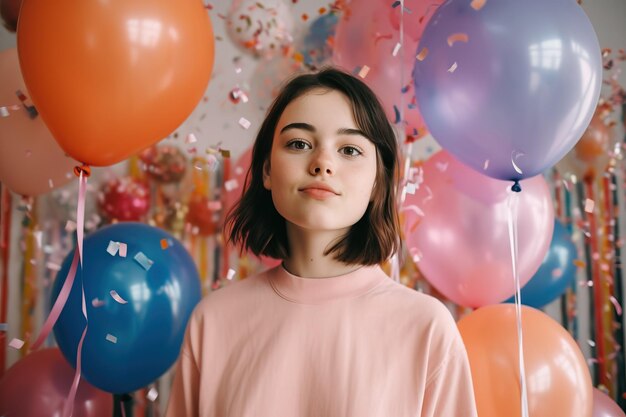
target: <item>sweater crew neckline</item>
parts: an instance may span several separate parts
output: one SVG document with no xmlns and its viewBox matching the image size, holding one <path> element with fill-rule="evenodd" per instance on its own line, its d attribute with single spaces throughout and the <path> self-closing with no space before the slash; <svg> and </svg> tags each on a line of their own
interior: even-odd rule
<svg viewBox="0 0 626 417">
<path fill-rule="evenodd" d="M 382 282 L 387 276 L 379 265 L 363 266 L 351 272 L 333 277 L 321 278 L 310 278 L 294 275 L 285 269 L 282 263 L 269 271 L 269 281 L 276 293 L 283 298 L 293 302 L 304 304 L 320 304 L 340 299 L 356 297 L 365 293 L 372 289 Z"/>
</svg>

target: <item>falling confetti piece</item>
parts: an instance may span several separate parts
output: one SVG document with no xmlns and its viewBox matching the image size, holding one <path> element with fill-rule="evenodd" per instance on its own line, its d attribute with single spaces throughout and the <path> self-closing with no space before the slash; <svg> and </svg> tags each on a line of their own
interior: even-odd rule
<svg viewBox="0 0 626 417">
<path fill-rule="evenodd" d="M 110 334 L 107 334 L 106 336 L 106 340 L 112 343 L 117 343 L 117 337 Z"/>
<path fill-rule="evenodd" d="M 392 56 L 394 56 L 395 57 L 399 51 L 401 47 L 401 45 L 400 43 L 396 43 L 396 44 L 392 52 Z"/>
<path fill-rule="evenodd" d="M 61 268 L 62 267 L 58 264 L 53 262 L 47 262 L 46 265 L 47 268 L 54 271 L 59 271 Z"/>
<path fill-rule="evenodd" d="M 117 302 L 121 304 L 127 304 L 128 302 L 121 297 L 115 290 L 111 290 L 110 293 L 111 297 Z"/>
<path fill-rule="evenodd" d="M 1 107 L 0 108 L 0 116 L 4 117 L 8 117 L 9 116 L 9 112 L 7 108 L 3 106 Z"/>
<path fill-rule="evenodd" d="M 168 244 L 168 240 L 166 239 L 161 239 L 160 241 L 161 249 L 165 250 L 166 249 L 167 249 L 169 245 Z"/>
<path fill-rule="evenodd" d="M 447 38 L 447 42 L 450 47 L 456 42 L 463 42 L 467 43 L 469 39 L 467 34 L 463 33 L 456 33 L 451 35 Z"/>
<path fill-rule="evenodd" d="M 237 179 L 230 179 L 224 183 L 224 188 L 225 188 L 227 192 L 229 192 L 237 188 L 238 187 L 238 183 Z"/>
<path fill-rule="evenodd" d="M 14 338 L 10 341 L 9 346 L 10 347 L 18 350 L 22 348 L 24 344 L 24 341 L 20 339 L 16 338 Z"/>
<path fill-rule="evenodd" d="M 469 5 L 475 10 L 479 10 L 483 8 L 486 2 L 486 0 L 472 0 L 471 4 Z"/>
<path fill-rule="evenodd" d="M 146 395 L 146 397 L 149 401 L 153 402 L 157 399 L 158 395 L 158 391 L 153 387 L 152 386 Z"/>
<path fill-rule="evenodd" d="M 225 158 L 230 158 L 230 150 L 220 149 L 219 151 L 222 157 Z"/>
<path fill-rule="evenodd" d="M 488 169 L 490 160 L 485 160 L 483 167 L 483 170 L 487 170 Z"/>
<path fill-rule="evenodd" d="M 563 272 L 561 268 L 554 268 L 552 271 L 552 277 L 554 278 L 558 278 L 562 276 Z"/>
<path fill-rule="evenodd" d="M 8 332 L 8 323 L 0 323 L 0 331 L 6 332 L 7 330 Z"/>
<path fill-rule="evenodd" d="M 197 141 L 197 139 L 193 132 L 186 136 L 185 143 L 187 144 L 196 143 Z"/>
<path fill-rule="evenodd" d="M 141 252 L 140 252 L 135 255 L 134 259 L 147 271 L 150 269 L 153 264 L 153 261 L 149 259 L 146 255 Z"/>
<path fill-rule="evenodd" d="M 221 201 L 217 200 L 212 200 L 207 203 L 207 207 L 212 211 L 216 211 L 221 210 L 222 206 L 222 205 Z"/>
<path fill-rule="evenodd" d="M 404 188 L 406 193 L 408 193 L 414 195 L 417 188 L 415 183 L 407 183 Z"/>
<path fill-rule="evenodd" d="M 359 70 L 358 75 L 360 78 L 365 79 L 370 69 L 367 65 L 365 65 Z"/>
<path fill-rule="evenodd" d="M 595 204 L 594 200 L 587 198 L 585 201 L 584 211 L 588 213 L 593 213 Z"/>
<path fill-rule="evenodd" d="M 76 230 L 76 223 L 70 220 L 69 220 L 66 222 L 65 229 L 67 232 L 72 232 Z"/>
<path fill-rule="evenodd" d="M 106 304 L 105 301 L 101 300 L 97 299 L 99 298 L 94 298 L 91 303 L 94 308 L 98 308 L 103 306 Z"/>
<path fill-rule="evenodd" d="M 579 259 L 575 259 L 573 262 L 573 263 L 576 267 L 583 268 L 586 266 L 586 263 L 583 261 Z"/>
<path fill-rule="evenodd" d="M 447 70 L 448 72 L 452 73 L 456 70 L 457 66 L 457 62 L 454 62 L 451 67 Z"/>
<path fill-rule="evenodd" d="M 417 60 L 422 61 L 425 59 L 428 54 L 428 48 L 424 47 L 423 47 L 416 57 Z"/>
<path fill-rule="evenodd" d="M 236 271 L 234 269 L 230 268 L 227 273 L 227 280 L 232 280 L 236 273 Z"/>
<path fill-rule="evenodd" d="M 241 117 L 238 122 L 244 129 L 248 129 L 251 125 L 251 122 L 246 119 L 247 118 Z"/>
<path fill-rule="evenodd" d="M 53 188 L 54 186 L 54 184 L 52 179 L 48 179 L 48 182 L 49 188 Z"/>
<path fill-rule="evenodd" d="M 610 296 L 610 300 L 614 307 L 616 311 L 617 315 L 621 316 L 622 314 L 622 309 L 619 303 L 615 297 L 614 296 Z"/>
<path fill-rule="evenodd" d="M 114 256 L 118 253 L 119 247 L 120 247 L 119 242 L 110 241 L 107 248 L 107 252 L 112 256 Z"/>
<path fill-rule="evenodd" d="M 126 243 L 118 242 L 119 244 L 119 256 L 122 257 L 126 257 L 127 255 L 127 245 Z"/>
<path fill-rule="evenodd" d="M 596 346 L 596 343 L 592 340 L 587 340 L 587 344 L 588 342 L 589 346 L 594 347 Z"/>
</svg>

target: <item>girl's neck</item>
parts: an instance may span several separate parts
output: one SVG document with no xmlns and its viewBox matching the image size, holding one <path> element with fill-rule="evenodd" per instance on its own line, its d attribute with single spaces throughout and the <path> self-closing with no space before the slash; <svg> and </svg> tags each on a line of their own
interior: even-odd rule
<svg viewBox="0 0 626 417">
<path fill-rule="evenodd" d="M 307 278 L 324 278 L 337 276 L 346 274 L 360 268 L 362 265 L 348 265 L 333 258 L 333 254 L 324 255 L 324 251 L 331 246 L 342 236 L 348 231 L 346 230 L 322 231 L 303 230 L 288 224 L 287 230 L 290 252 L 290 257 L 284 260 L 283 264 L 286 270 L 294 275 Z"/>
</svg>

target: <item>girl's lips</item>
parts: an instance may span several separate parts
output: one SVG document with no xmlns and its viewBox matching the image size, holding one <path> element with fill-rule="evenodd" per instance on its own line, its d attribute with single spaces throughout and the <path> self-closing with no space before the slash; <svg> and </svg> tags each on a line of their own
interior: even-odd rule
<svg viewBox="0 0 626 417">
<path fill-rule="evenodd" d="M 326 199 L 331 197 L 336 196 L 336 194 L 330 191 L 317 188 L 308 188 L 300 191 L 314 198 L 319 199 Z"/>
</svg>

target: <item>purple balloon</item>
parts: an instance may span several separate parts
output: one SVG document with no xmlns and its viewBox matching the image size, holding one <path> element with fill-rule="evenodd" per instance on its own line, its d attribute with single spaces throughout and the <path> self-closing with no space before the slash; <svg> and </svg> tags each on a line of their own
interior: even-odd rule
<svg viewBox="0 0 626 417">
<path fill-rule="evenodd" d="M 593 388 L 593 400 L 592 417 L 626 417 L 626 415 L 616 403 L 607 395 L 603 392 L 596 388 Z"/>
<path fill-rule="evenodd" d="M 595 31 L 582 8 L 573 0 L 506 0 L 488 1 L 480 10 L 473 10 L 470 0 L 448 0 L 438 8 L 425 29 L 417 49 L 417 54 L 427 47 L 427 56 L 422 60 L 416 60 L 413 75 L 418 103 L 428 129 L 442 147 L 476 170 L 496 179 L 517 180 L 537 175 L 553 165 L 569 151 L 582 136 L 592 117 L 599 97 L 602 79 L 601 51 Z"/>
</svg>

